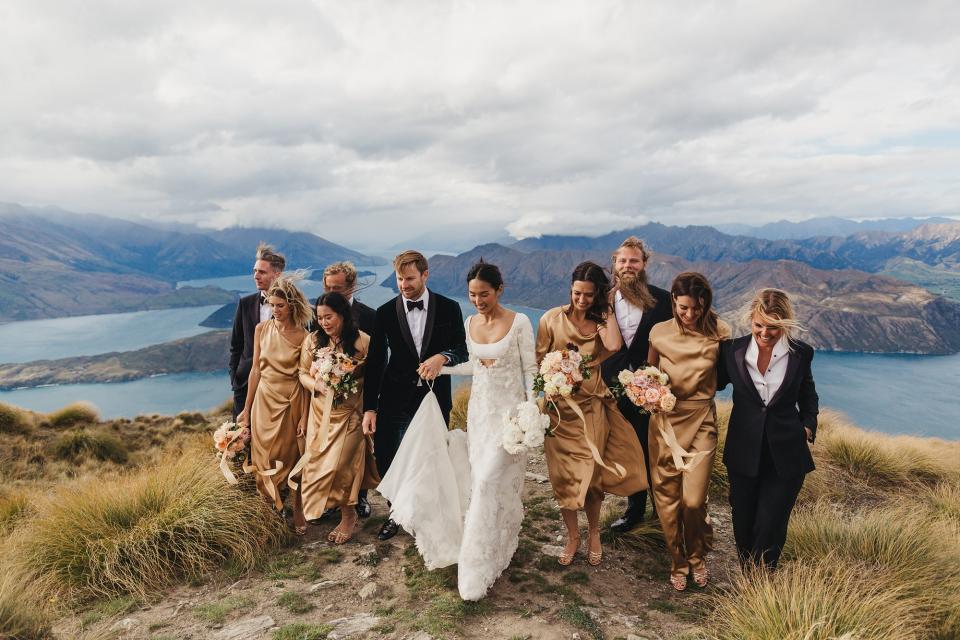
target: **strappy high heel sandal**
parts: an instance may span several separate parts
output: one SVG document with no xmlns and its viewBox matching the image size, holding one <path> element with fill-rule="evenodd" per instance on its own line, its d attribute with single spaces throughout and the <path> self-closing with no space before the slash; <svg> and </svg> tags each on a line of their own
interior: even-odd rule
<svg viewBox="0 0 960 640">
<path fill-rule="evenodd" d="M 599 566 L 602 560 L 603 554 L 602 545 L 600 551 L 596 551 L 588 550 L 588 563 L 592 566 Z M 599 540 L 599 531 L 596 536 Z M 588 536 L 588 540 L 593 536 Z"/>
<path fill-rule="evenodd" d="M 685 591 L 687 587 L 687 575 L 675 575 L 671 574 L 669 578 L 669 582 L 674 589 L 679 592 Z"/>
<path fill-rule="evenodd" d="M 575 538 L 576 542 L 574 549 L 571 553 L 563 552 L 558 556 L 558 563 L 562 566 L 569 566 L 572 562 L 574 557 L 579 549 L 579 547 L 582 539 L 578 536 Z"/>
<path fill-rule="evenodd" d="M 702 567 L 693 571 L 693 581 L 698 587 L 703 588 L 707 586 L 709 579 L 709 573 L 708 569 L 705 564 Z"/>
</svg>

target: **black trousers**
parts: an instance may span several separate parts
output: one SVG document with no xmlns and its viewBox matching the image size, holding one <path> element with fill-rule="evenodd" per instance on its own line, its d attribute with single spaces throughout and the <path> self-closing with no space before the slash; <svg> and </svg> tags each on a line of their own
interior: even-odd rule
<svg viewBox="0 0 960 640">
<path fill-rule="evenodd" d="M 236 421 L 237 416 L 241 413 L 244 408 L 248 389 L 247 385 L 244 385 L 240 388 L 233 390 L 233 403 L 232 420 Z"/>
<path fill-rule="evenodd" d="M 640 442 L 643 453 L 645 466 L 648 478 L 648 486 L 652 488 L 652 481 L 649 458 L 649 414 L 642 414 L 637 409 L 628 399 L 624 398 L 618 402 L 618 407 L 623 415 L 633 427 Z M 647 497 L 648 491 L 644 490 L 633 494 L 628 497 L 628 506 L 624 517 L 630 520 L 642 520 L 646 511 Z M 656 507 L 652 497 L 650 501 L 655 515 Z"/>
<path fill-rule="evenodd" d="M 390 467 L 399 447 L 403 437 L 413 418 L 413 414 L 402 412 L 396 412 L 378 413 L 377 417 L 376 430 L 374 434 L 374 449 L 378 473 L 382 479 Z"/>
<path fill-rule="evenodd" d="M 765 435 L 761 446 L 761 458 L 757 477 L 752 477 L 728 471 L 730 486 L 729 500 L 732 510 L 733 529 L 738 554 L 742 565 L 764 566 L 771 570 L 776 568 L 786 539 L 789 519 L 804 480 L 804 475 L 783 479 L 776 473 Z"/>
</svg>

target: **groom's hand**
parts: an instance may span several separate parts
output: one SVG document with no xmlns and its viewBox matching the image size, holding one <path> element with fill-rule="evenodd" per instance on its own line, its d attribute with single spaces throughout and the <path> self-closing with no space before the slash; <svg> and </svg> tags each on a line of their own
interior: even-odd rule
<svg viewBox="0 0 960 640">
<path fill-rule="evenodd" d="M 371 435 L 375 433 L 376 429 L 376 411 L 366 411 L 363 416 L 362 423 L 362 430 L 364 435 Z"/>
<path fill-rule="evenodd" d="M 440 375 L 441 368 L 447 363 L 447 358 L 442 354 L 437 354 L 422 362 L 418 369 L 418 375 L 425 380 L 433 380 Z"/>
</svg>

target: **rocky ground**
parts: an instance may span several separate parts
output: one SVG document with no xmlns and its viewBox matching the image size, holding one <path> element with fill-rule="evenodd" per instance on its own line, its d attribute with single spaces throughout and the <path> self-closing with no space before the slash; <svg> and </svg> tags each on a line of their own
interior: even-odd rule
<svg viewBox="0 0 960 640">
<path fill-rule="evenodd" d="M 199 584 L 184 585 L 146 604 L 124 599 L 103 602 L 60 621 L 55 628 L 58 637 L 148 639 L 211 639 L 220 640 L 356 638 L 414 639 L 442 638 L 534 640 L 562 638 L 653 639 L 679 638 L 693 631 L 706 596 L 724 585 L 735 566 L 727 505 L 714 501 L 712 508 L 718 547 L 709 559 L 714 578 L 705 591 L 692 587 L 685 593 L 676 593 L 667 583 L 668 560 L 654 528 L 635 535 L 605 540 L 603 565 L 591 568 L 582 552 L 567 569 L 557 565 L 562 524 L 545 475 L 543 456 L 534 456 L 529 463 L 524 498 L 526 513 L 519 548 L 511 565 L 494 586 L 486 600 L 465 604 L 457 597 L 455 567 L 428 573 L 419 559 L 412 538 L 403 533 L 383 544 L 375 538 L 387 509 L 381 498 L 374 496 L 374 514 L 347 545 L 335 546 L 325 542 L 335 520 L 311 527 L 307 535 L 273 555 L 256 572 L 240 576 L 227 569 Z M 624 500 L 611 499 L 605 509 L 605 521 L 617 516 Z"/>
</svg>

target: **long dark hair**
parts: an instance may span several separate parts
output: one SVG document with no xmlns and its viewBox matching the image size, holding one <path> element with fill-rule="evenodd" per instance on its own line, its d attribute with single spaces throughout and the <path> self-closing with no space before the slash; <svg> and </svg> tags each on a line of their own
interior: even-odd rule
<svg viewBox="0 0 960 640">
<path fill-rule="evenodd" d="M 610 310 L 608 299 L 610 288 L 610 281 L 602 267 L 591 261 L 586 261 L 579 264 L 574 270 L 571 277 L 571 286 L 575 281 L 592 282 L 595 286 L 595 293 L 592 305 L 587 309 L 586 318 L 599 324 L 605 322 Z M 571 306 L 572 304 L 572 291 L 571 293 Z"/>
<path fill-rule="evenodd" d="M 695 272 L 683 272 L 676 276 L 671 287 L 671 292 L 673 300 L 672 309 L 674 318 L 683 332 L 683 324 L 678 315 L 676 307 L 676 298 L 683 296 L 689 296 L 696 301 L 700 309 L 700 315 L 697 320 L 697 330 L 706 337 L 719 340 L 718 315 L 712 308 L 713 293 L 708 281 L 702 274 Z"/>
<path fill-rule="evenodd" d="M 354 356 L 356 352 L 356 342 L 359 337 L 359 331 L 354 322 L 350 302 L 339 292 L 329 292 L 321 295 L 317 298 L 314 308 L 321 306 L 327 306 L 340 316 L 342 320 L 342 326 L 340 338 L 343 351 L 349 356 Z M 330 338 L 320 325 L 318 318 L 315 334 L 316 344 L 320 347 L 327 347 L 330 342 Z"/>
</svg>

